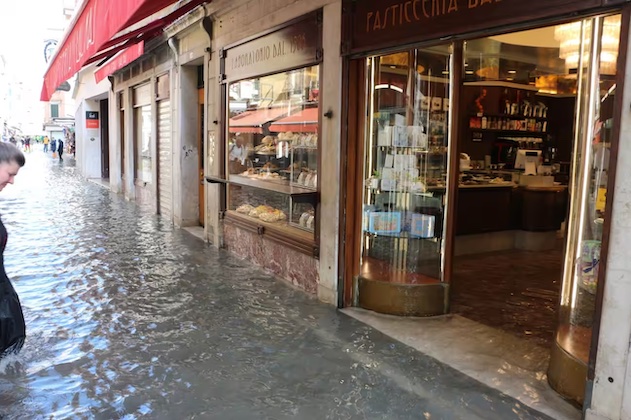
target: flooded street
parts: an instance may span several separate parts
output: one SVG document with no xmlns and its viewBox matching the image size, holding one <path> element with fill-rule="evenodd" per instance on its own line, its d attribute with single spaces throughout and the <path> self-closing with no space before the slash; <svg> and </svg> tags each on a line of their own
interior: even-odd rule
<svg viewBox="0 0 631 420">
<path fill-rule="evenodd" d="M 7 271 L 22 301 L 27 325 L 27 341 L 20 355 L 3 360 L 0 367 L 0 412 L 7 419 L 65 418 L 128 419 L 142 418 L 179 419 L 501 419 L 546 417 L 497 392 L 321 303 L 223 251 L 217 251 L 186 232 L 174 228 L 104 188 L 80 178 L 70 157 L 61 163 L 37 150 L 27 155 L 27 163 L 13 184 L 0 193 L 0 214 L 10 234 L 5 258 Z"/>
</svg>

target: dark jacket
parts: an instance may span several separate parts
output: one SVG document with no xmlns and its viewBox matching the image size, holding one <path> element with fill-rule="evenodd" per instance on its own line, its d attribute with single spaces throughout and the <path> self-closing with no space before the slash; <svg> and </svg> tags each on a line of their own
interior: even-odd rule
<svg viewBox="0 0 631 420">
<path fill-rule="evenodd" d="M 58 140 L 57 143 L 57 152 L 63 152 L 63 148 L 64 144 L 62 140 Z"/>
</svg>

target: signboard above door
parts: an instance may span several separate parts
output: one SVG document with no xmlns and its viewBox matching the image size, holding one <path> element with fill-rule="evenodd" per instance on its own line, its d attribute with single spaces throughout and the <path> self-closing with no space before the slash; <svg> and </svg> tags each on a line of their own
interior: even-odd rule
<svg viewBox="0 0 631 420">
<path fill-rule="evenodd" d="M 430 0 L 345 0 L 346 21 L 349 25 L 350 44 L 345 46 L 344 53 L 349 54 L 359 53 L 398 46 L 408 43 L 445 39 L 456 36 L 504 26 L 533 22 L 540 19 L 565 16 L 583 11 L 590 12 L 623 0 Z"/>
</svg>

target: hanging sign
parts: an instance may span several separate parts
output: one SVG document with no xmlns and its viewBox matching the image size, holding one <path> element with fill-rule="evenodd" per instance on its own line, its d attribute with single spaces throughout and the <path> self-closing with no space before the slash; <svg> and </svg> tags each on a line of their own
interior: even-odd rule
<svg viewBox="0 0 631 420">
<path fill-rule="evenodd" d="M 86 128 L 91 129 L 98 129 L 99 127 L 99 112 L 97 111 L 86 111 Z"/>
</svg>

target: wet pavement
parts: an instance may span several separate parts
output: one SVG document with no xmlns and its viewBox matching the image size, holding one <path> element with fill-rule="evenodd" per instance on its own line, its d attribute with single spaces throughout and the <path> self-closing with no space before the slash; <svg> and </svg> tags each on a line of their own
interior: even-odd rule
<svg viewBox="0 0 631 420">
<path fill-rule="evenodd" d="M 490 388 L 394 340 L 287 285 L 223 251 L 215 250 L 186 232 L 172 227 L 117 195 L 80 177 L 70 158 L 61 163 L 40 152 L 32 152 L 14 184 L 0 193 L 0 214 L 9 232 L 5 264 L 24 305 L 28 336 L 23 352 L 0 363 L 0 412 L 7 419 L 66 418 L 125 419 L 145 418 L 168 419 L 524 419 L 547 417 Z"/>
</svg>

